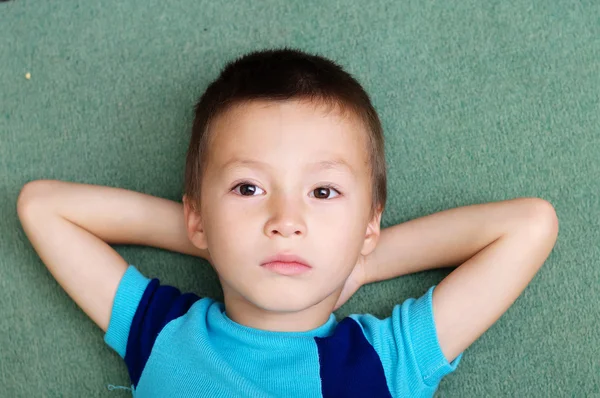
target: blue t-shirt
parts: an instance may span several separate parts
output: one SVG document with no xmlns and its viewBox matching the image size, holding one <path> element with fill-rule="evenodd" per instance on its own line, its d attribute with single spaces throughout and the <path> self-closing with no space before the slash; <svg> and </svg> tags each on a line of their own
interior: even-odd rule
<svg viewBox="0 0 600 398">
<path fill-rule="evenodd" d="M 463 352 L 449 364 L 441 350 L 434 325 L 432 301 L 433 286 L 419 299 L 410 298 L 393 308 L 391 316 L 382 320 L 370 314 L 352 314 L 338 323 L 333 312 L 326 323 L 317 328 L 302 332 L 284 332 L 255 329 L 236 323 L 226 315 L 223 303 L 207 297 L 201 298 L 192 293 L 182 293 L 175 287 L 160 284 L 158 279 L 150 279 L 141 274 L 135 266 L 130 264 L 120 283 L 115 296 L 109 325 L 103 340 L 124 359 L 130 376 L 132 395 L 138 397 L 284 398 L 377 397 L 432 397 L 444 376 L 454 371 L 462 358 Z"/>
</svg>

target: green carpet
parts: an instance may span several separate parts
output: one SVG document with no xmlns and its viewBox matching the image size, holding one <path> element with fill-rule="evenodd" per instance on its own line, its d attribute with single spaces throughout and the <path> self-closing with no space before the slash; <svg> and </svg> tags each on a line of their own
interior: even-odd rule
<svg viewBox="0 0 600 398">
<path fill-rule="evenodd" d="M 53 2 L 13 1 L 0 3 L 0 397 L 115 397 L 131 395 L 125 390 L 107 391 L 107 384 L 129 386 L 126 364 L 102 341 L 103 334 L 70 299 L 45 268 L 23 232 L 16 213 L 16 199 L 24 183 L 38 179 L 57 179 L 126 188 L 174 200 L 182 198 L 184 161 L 195 102 L 226 61 L 252 50 L 287 45 L 326 56 L 346 67 L 367 89 L 384 125 L 389 173 L 389 200 L 381 225 L 388 226 L 449 208 L 525 196 L 543 197 L 556 207 L 560 224 L 559 239 L 549 259 L 511 308 L 467 350 L 458 369 L 442 381 L 437 397 L 600 397 L 600 251 L 600 2 L 532 1 L 300 1 L 82 1 Z M 218 280 L 207 263 L 193 257 L 149 247 L 114 246 L 121 255 L 147 275 L 186 291 L 222 298 Z M 441 269 L 364 286 L 336 315 L 369 312 L 384 318 L 398 302 L 422 295 L 428 287 L 442 280 L 452 269 Z"/>
</svg>

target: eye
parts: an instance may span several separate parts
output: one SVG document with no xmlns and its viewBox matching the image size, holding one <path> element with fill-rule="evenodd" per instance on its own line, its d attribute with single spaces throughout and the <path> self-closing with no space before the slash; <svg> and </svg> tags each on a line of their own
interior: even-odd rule
<svg viewBox="0 0 600 398">
<path fill-rule="evenodd" d="M 340 194 L 338 190 L 329 185 L 312 190 L 314 191 L 311 192 L 315 192 L 315 197 L 319 199 L 332 199 L 328 196 L 331 192 L 335 192 L 339 195 Z"/>
<path fill-rule="evenodd" d="M 262 190 L 255 185 L 248 182 L 243 182 L 236 185 L 231 191 L 239 192 L 239 195 L 244 196 L 257 196 L 253 194 L 256 193 L 257 189 Z M 341 195 L 339 191 L 330 185 L 326 185 L 315 189 L 311 192 L 315 193 L 314 197 L 318 199 L 332 199 L 329 195 L 333 192 L 337 193 L 338 196 Z"/>
<path fill-rule="evenodd" d="M 256 196 L 252 194 L 258 189 L 261 189 L 257 187 L 257 186 L 247 182 L 243 182 L 233 187 L 235 188 L 231 189 L 235 191 L 239 186 L 240 190 L 240 195 L 243 196 Z"/>
</svg>

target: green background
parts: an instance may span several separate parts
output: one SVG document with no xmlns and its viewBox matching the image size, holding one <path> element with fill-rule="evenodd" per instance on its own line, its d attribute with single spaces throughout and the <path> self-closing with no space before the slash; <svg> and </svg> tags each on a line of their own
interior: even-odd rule
<svg viewBox="0 0 600 398">
<path fill-rule="evenodd" d="M 195 102 L 226 62 L 248 51 L 287 45 L 332 58 L 358 79 L 368 91 L 384 125 L 389 176 L 389 200 L 381 226 L 392 225 L 449 208 L 525 196 L 541 197 L 553 203 L 561 223 L 558 241 L 549 259 L 511 308 L 467 350 L 457 370 L 442 381 L 437 397 L 600 397 L 599 266 L 600 159 L 600 3 L 589 1 L 313 1 L 72 1 L 53 2 L 11 1 L 0 5 L 0 397 L 42 396 L 53 397 L 128 396 L 128 390 L 107 391 L 107 384 L 129 386 L 126 364 L 103 341 L 103 334 L 70 299 L 45 268 L 21 228 L 15 209 L 20 188 L 31 179 L 54 179 L 120 187 L 181 201 L 184 164 Z M 120 254 L 147 275 L 187 291 L 222 298 L 217 278 L 207 263 L 194 257 L 149 247 L 115 246 Z M 370 312 L 382 318 L 406 298 L 419 296 L 453 270 L 447 267 L 364 286 L 336 315 Z"/>
</svg>

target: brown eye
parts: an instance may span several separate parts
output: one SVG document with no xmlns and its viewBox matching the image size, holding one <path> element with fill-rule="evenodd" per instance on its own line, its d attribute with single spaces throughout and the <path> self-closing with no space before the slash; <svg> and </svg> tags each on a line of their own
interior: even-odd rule
<svg viewBox="0 0 600 398">
<path fill-rule="evenodd" d="M 242 183 L 237 185 L 234 189 L 235 192 L 239 186 L 240 195 L 245 196 L 255 196 L 254 194 L 258 188 L 256 185 L 244 183 Z"/>
<path fill-rule="evenodd" d="M 312 191 L 315 193 L 315 198 L 320 199 L 331 199 L 329 196 L 331 193 L 333 191 L 339 194 L 339 193 L 336 189 L 329 187 L 320 187 Z"/>
<path fill-rule="evenodd" d="M 329 188 L 318 188 L 314 190 L 315 194 L 315 197 L 322 199 L 326 199 L 329 195 Z"/>
<path fill-rule="evenodd" d="M 233 188 L 232 191 L 239 192 L 239 195 L 244 196 L 258 196 L 254 195 L 260 188 L 253 184 L 247 183 L 240 183 Z M 335 188 L 328 186 L 324 186 L 313 190 L 314 197 L 318 199 L 331 199 L 330 194 L 331 196 L 332 191 L 338 194 L 336 195 L 342 195 Z"/>
<path fill-rule="evenodd" d="M 251 197 L 255 191 L 256 186 L 245 184 L 240 186 L 240 191 L 242 195 L 246 196 L 250 195 Z"/>
</svg>

